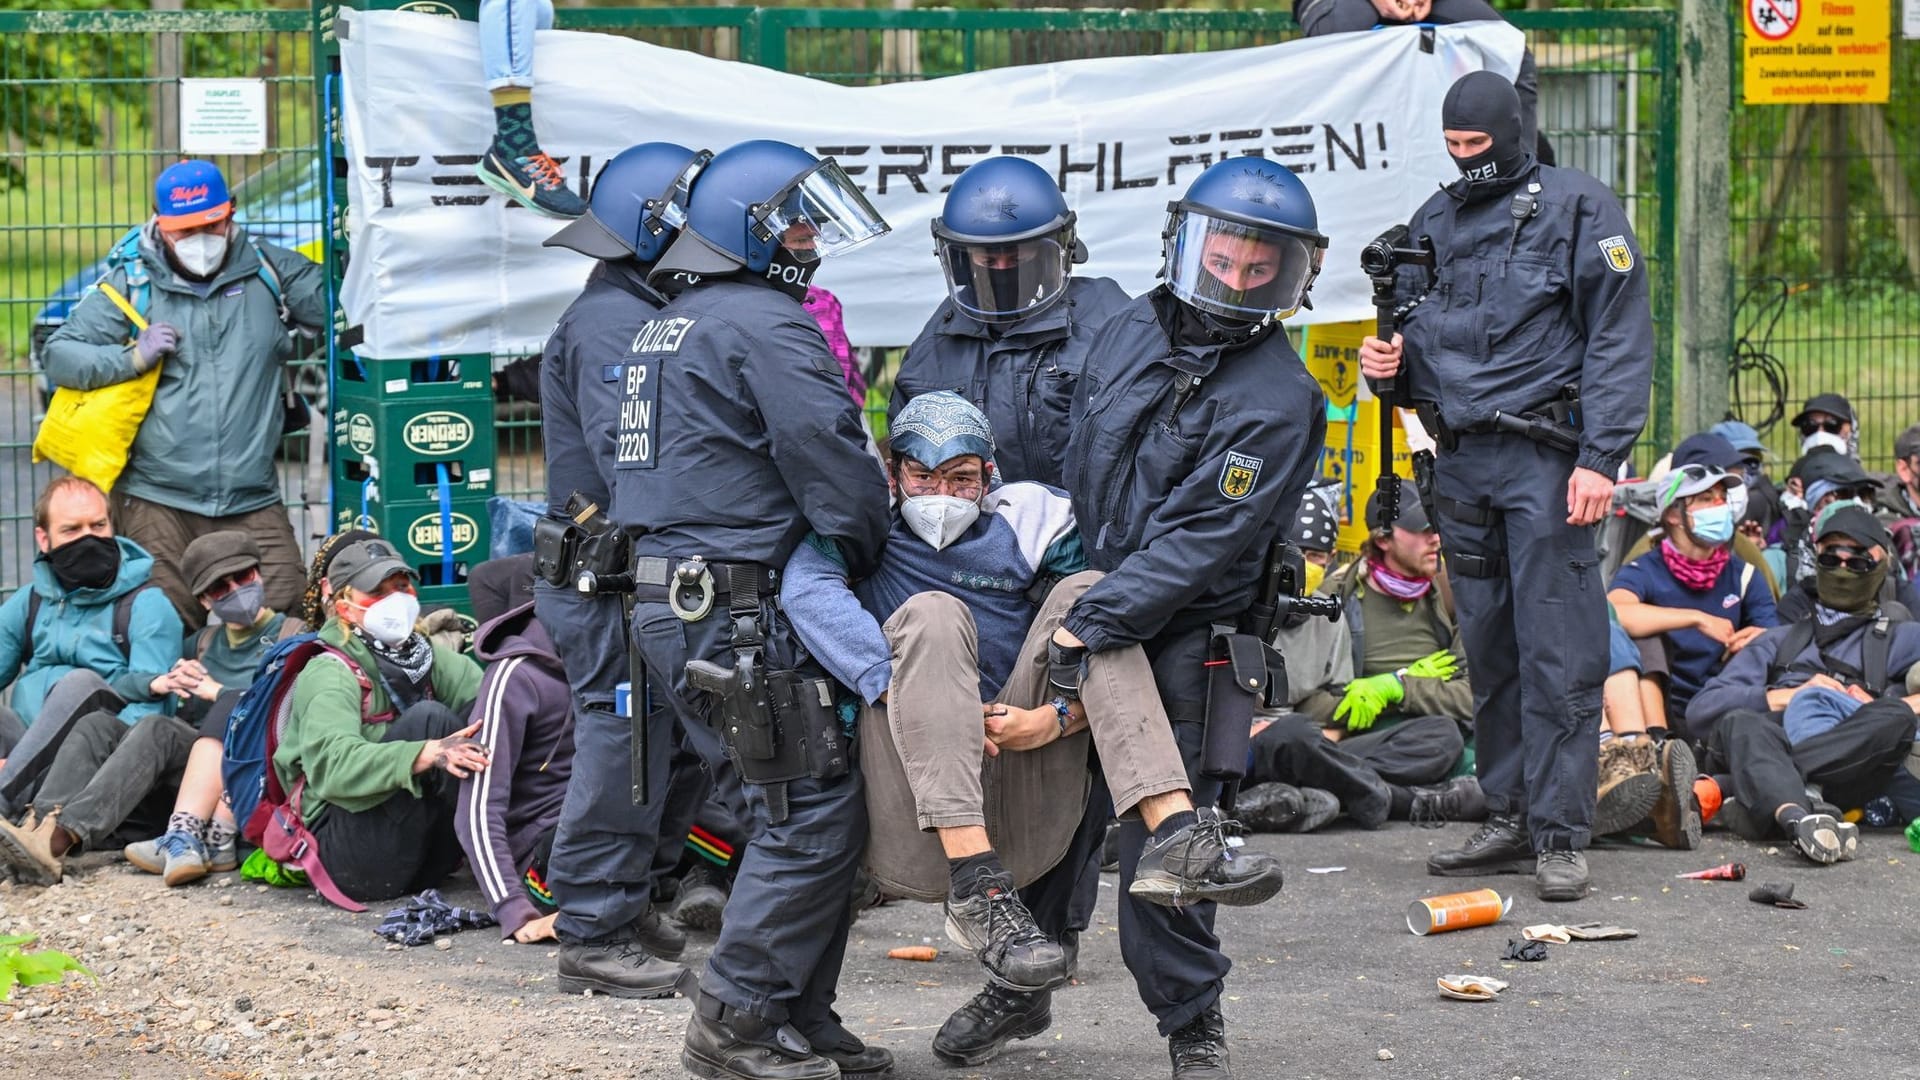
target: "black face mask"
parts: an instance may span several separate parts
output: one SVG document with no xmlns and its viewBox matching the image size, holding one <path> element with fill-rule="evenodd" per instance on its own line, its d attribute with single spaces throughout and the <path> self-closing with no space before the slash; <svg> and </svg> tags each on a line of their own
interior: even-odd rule
<svg viewBox="0 0 1920 1080">
<path fill-rule="evenodd" d="M 1481 71 L 1464 76 L 1450 87 L 1442 107 L 1442 127 L 1447 130 L 1484 132 L 1492 138 L 1488 148 L 1470 157 L 1454 159 L 1467 183 L 1467 199 L 1474 201 L 1502 193 L 1521 181 L 1533 165 L 1533 148 L 1523 145 L 1519 96 L 1512 83 L 1496 73 Z"/>
<path fill-rule="evenodd" d="M 819 266 L 819 262 L 801 262 L 783 247 L 777 247 L 764 276 L 767 284 L 799 301 L 804 301 L 810 283 Z"/>
<path fill-rule="evenodd" d="M 116 580 L 121 562 L 121 553 L 115 538 L 87 535 L 51 549 L 45 557 L 55 578 L 67 589 L 100 589 L 111 585 Z"/>
</svg>

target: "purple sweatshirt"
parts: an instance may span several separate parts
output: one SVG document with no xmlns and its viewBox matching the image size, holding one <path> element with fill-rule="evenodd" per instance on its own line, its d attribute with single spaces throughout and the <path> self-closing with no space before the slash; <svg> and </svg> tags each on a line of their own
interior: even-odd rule
<svg viewBox="0 0 1920 1080">
<path fill-rule="evenodd" d="M 535 617 L 531 601 L 479 627 L 475 641 L 476 656 L 487 665 L 471 717 L 482 725 L 477 735 L 490 754 L 490 766 L 461 783 L 455 824 L 457 835 L 504 937 L 541 915 L 528 896 L 523 878 L 540 838 L 558 822 L 574 754 L 571 720 L 572 702 L 564 671 L 548 633 Z"/>
</svg>

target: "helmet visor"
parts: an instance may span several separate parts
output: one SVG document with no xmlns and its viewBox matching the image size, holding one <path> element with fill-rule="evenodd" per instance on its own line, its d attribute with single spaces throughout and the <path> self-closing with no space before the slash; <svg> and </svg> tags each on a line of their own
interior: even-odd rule
<svg viewBox="0 0 1920 1080">
<path fill-rule="evenodd" d="M 833 158 L 827 158 L 793 180 L 755 213 L 755 221 L 801 262 L 813 262 L 821 258 L 838 256 L 888 232 L 890 227 Z"/>
<path fill-rule="evenodd" d="M 1068 252 L 1057 237 L 1040 237 L 1001 245 L 943 240 L 938 245 L 950 295 L 958 308 L 985 324 L 1011 323 L 1046 308 L 1064 292 L 1068 269 Z"/>
<path fill-rule="evenodd" d="M 1215 217 L 1190 209 L 1177 212 L 1168 248 L 1168 283 L 1173 294 L 1193 307 L 1229 319 L 1252 321 L 1286 317 L 1298 310 L 1320 265 L 1323 250 L 1316 238 L 1284 229 Z"/>
<path fill-rule="evenodd" d="M 685 225 L 691 188 L 699 174 L 713 157 L 712 151 L 702 150 L 693 156 L 682 170 L 661 194 L 647 201 L 646 210 L 649 221 L 656 233 L 662 228 L 679 229 Z"/>
</svg>

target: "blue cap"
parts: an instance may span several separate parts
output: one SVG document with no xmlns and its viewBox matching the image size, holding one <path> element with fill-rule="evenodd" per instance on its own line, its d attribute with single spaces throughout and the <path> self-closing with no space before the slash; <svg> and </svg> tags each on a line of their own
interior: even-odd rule
<svg viewBox="0 0 1920 1080">
<path fill-rule="evenodd" d="M 155 181 L 154 208 L 159 226 L 169 230 L 180 230 L 202 226 L 226 219 L 232 214 L 232 200 L 225 179 L 217 166 L 205 160 L 185 160 L 165 169 Z"/>
<path fill-rule="evenodd" d="M 1744 461 L 1743 454 L 1728 440 L 1710 431 L 1690 436 L 1679 444 L 1672 453 L 1671 464 L 1675 467 L 1691 464 L 1703 464 L 1728 471 L 1740 468 Z"/>
<path fill-rule="evenodd" d="M 995 447 L 987 419 L 970 401 L 951 391 L 936 391 L 915 396 L 890 424 L 889 450 L 895 455 L 910 458 L 929 468 L 936 468 L 957 457 L 973 454 L 990 461 Z"/>
<path fill-rule="evenodd" d="M 1743 452 L 1753 451 L 1767 457 L 1771 455 L 1755 430 L 1751 425 L 1735 420 L 1727 420 L 1714 425 L 1709 429 L 1709 433 L 1720 436 L 1737 450 Z"/>
</svg>

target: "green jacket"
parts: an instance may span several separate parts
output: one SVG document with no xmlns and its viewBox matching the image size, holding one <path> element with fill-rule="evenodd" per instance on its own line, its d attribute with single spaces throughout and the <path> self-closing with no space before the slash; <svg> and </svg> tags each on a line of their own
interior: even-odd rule
<svg viewBox="0 0 1920 1080">
<path fill-rule="evenodd" d="M 1393 671 L 1413 651 L 1402 645 L 1411 633 L 1438 640 L 1458 659 L 1458 672 L 1450 681 L 1409 676 L 1402 680 L 1405 696 L 1400 704 L 1392 708 L 1376 731 L 1407 717 L 1439 715 L 1470 725 L 1475 715 L 1466 659 L 1451 605 L 1451 593 L 1443 573 L 1436 576 L 1434 588 L 1417 602 L 1392 605 L 1396 617 L 1384 621 L 1362 617 L 1362 597 L 1366 590 L 1366 559 L 1358 559 L 1328 577 L 1319 592 L 1341 598 L 1346 608 L 1341 623 L 1347 627 L 1354 654 L 1353 672 L 1362 677 Z M 1296 708 L 1324 727 L 1345 726 L 1332 718 L 1345 689 L 1345 684 L 1330 686 L 1306 697 Z M 1396 663 L 1381 662 L 1384 657 L 1396 658 Z"/>
<path fill-rule="evenodd" d="M 307 781 L 302 807 L 304 820 L 310 825 L 324 806 L 332 804 L 352 813 L 372 809 L 400 790 L 420 796 L 419 778 L 411 771 L 423 741 L 381 742 L 386 725 L 363 723 L 361 687 L 353 673 L 335 659 L 317 656 L 302 669 L 294 681 L 291 716 L 272 759 L 278 778 L 288 791 L 302 775 Z M 430 681 L 434 699 L 461 713 L 469 708 L 476 697 L 483 670 L 469 657 L 434 644 Z M 319 631 L 321 640 L 347 653 L 373 681 L 369 709 L 376 716 L 391 708 L 368 645 L 333 618 Z"/>
<path fill-rule="evenodd" d="M 151 227 L 141 234 L 138 254 L 149 276 L 147 322 L 172 324 L 182 336 L 177 352 L 164 358 L 152 408 L 138 432 L 116 490 L 168 507 L 212 517 L 250 512 L 282 501 L 273 461 L 282 433 L 283 365 L 298 354 L 267 283 L 259 275 L 259 256 L 241 228 L 234 227 L 226 266 L 207 284 L 182 279 L 164 260 Z M 134 378 L 131 322 L 102 291 L 88 292 L 44 347 L 46 376 L 57 386 L 91 390 Z M 328 325 L 322 267 L 296 253 L 264 242 L 261 246 L 276 272 L 292 320 L 314 329 Z M 132 303 L 125 267 L 115 267 L 105 279 Z"/>
</svg>

